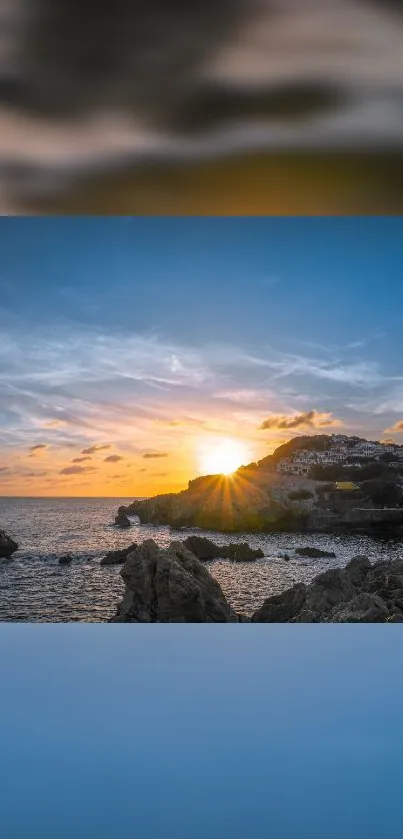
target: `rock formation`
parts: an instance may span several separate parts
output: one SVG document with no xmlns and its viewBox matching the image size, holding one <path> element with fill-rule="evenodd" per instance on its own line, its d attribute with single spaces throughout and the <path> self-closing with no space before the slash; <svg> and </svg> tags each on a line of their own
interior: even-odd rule
<svg viewBox="0 0 403 839">
<path fill-rule="evenodd" d="M 0 558 L 10 558 L 18 549 L 18 545 L 11 537 L 7 535 L 5 531 L 0 530 Z"/>
<path fill-rule="evenodd" d="M 114 521 L 115 525 L 116 525 L 122 528 L 130 527 L 131 523 L 127 515 L 124 507 L 120 507 Z"/>
<path fill-rule="evenodd" d="M 403 561 L 382 561 L 372 565 L 367 557 L 358 555 L 352 559 L 344 569 L 332 569 L 317 576 L 310 585 L 298 584 L 280 594 L 268 598 L 263 605 L 252 617 L 252 622 L 403 622 Z"/>
<path fill-rule="evenodd" d="M 232 543 L 229 545 L 218 545 L 204 537 L 196 536 L 189 536 L 183 543 L 199 560 L 211 560 L 217 558 L 226 558 L 238 561 L 247 561 L 265 557 L 263 551 L 259 549 L 254 550 L 246 543 Z"/>
<path fill-rule="evenodd" d="M 296 549 L 296 553 L 301 556 L 312 558 L 335 558 L 336 554 L 335 553 L 313 547 L 301 547 Z"/>
<path fill-rule="evenodd" d="M 174 542 L 166 549 L 160 549 L 153 540 L 148 540 L 128 553 L 121 574 L 126 586 L 123 599 L 112 622 L 210 622 L 299 623 L 356 623 L 403 622 L 403 560 L 383 561 L 372 565 L 366 556 L 356 555 L 344 569 L 333 569 L 320 574 L 308 585 L 300 583 L 281 593 L 268 598 L 250 619 L 235 613 L 227 601 L 219 585 L 199 559 L 180 542 Z"/>
<path fill-rule="evenodd" d="M 168 549 L 160 549 L 153 540 L 148 540 L 128 555 L 121 572 L 126 588 L 123 599 L 118 608 L 114 622 L 239 622 L 239 618 L 229 605 L 218 583 L 213 578 L 202 563 L 180 542 L 172 542 Z"/>
<path fill-rule="evenodd" d="M 123 564 L 125 561 L 129 553 L 133 552 L 138 547 L 136 543 L 133 543 L 126 548 L 125 548 L 109 552 L 101 559 L 100 565 L 110 565 Z"/>
<path fill-rule="evenodd" d="M 64 565 L 69 564 L 72 562 L 73 558 L 71 555 L 64 555 L 59 558 L 59 564 L 60 564 Z"/>
</svg>

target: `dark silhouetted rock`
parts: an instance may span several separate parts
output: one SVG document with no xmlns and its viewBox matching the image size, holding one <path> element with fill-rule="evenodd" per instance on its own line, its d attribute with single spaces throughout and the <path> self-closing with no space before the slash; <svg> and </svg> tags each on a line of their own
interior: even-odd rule
<svg viewBox="0 0 403 839">
<path fill-rule="evenodd" d="M 108 552 L 105 557 L 102 558 L 100 564 L 103 565 L 115 565 L 124 563 L 129 553 L 133 552 L 137 547 L 137 543 L 133 543 L 126 548 L 114 551 Z"/>
<path fill-rule="evenodd" d="M 239 618 L 229 605 L 220 587 L 200 561 L 180 542 L 172 542 L 168 549 L 160 549 L 153 540 L 147 540 L 134 551 L 129 553 L 121 572 L 126 587 L 123 599 L 118 608 L 114 622 L 239 622 Z"/>
<path fill-rule="evenodd" d="M 312 547 L 301 547 L 296 549 L 296 553 L 297 553 L 301 556 L 312 558 L 336 558 L 336 553 L 327 551 Z"/>
<path fill-rule="evenodd" d="M 348 577 L 354 586 L 360 587 L 371 568 L 371 563 L 367 556 L 363 555 L 356 555 L 351 559 L 346 568 L 345 571 Z"/>
<path fill-rule="evenodd" d="M 69 564 L 72 562 L 73 558 L 71 555 L 64 555 L 59 558 L 59 564 L 60 564 L 64 565 Z"/>
<path fill-rule="evenodd" d="M 188 537 L 184 542 L 185 547 L 197 556 L 198 559 L 207 561 L 219 558 L 227 558 L 236 561 L 246 561 L 253 560 L 264 557 L 264 553 L 259 549 L 254 550 L 246 543 L 223 545 L 217 545 L 207 538 L 193 535 Z"/>
<path fill-rule="evenodd" d="M 10 558 L 18 549 L 18 545 L 11 537 L 7 535 L 5 531 L 0 530 L 0 558 Z"/>
<path fill-rule="evenodd" d="M 190 551 L 200 560 L 211 560 L 219 557 L 223 557 L 224 546 L 218 546 L 210 540 L 205 537 L 202 537 L 193 535 L 188 537 L 184 540 L 183 545 Z"/>
<path fill-rule="evenodd" d="M 231 544 L 225 547 L 225 551 L 224 556 L 235 561 L 250 561 L 265 557 L 262 549 L 253 549 L 246 543 L 240 543 L 238 544 Z"/>
<path fill-rule="evenodd" d="M 114 524 L 122 528 L 126 528 L 131 526 L 131 523 L 129 519 L 125 514 L 118 512 L 117 517 L 116 515 Z"/>
<path fill-rule="evenodd" d="M 261 608 L 252 617 L 252 622 L 289 622 L 298 614 L 305 604 L 306 594 L 306 586 L 303 584 L 298 584 L 293 587 L 278 595 L 275 595 L 267 599 Z"/>
</svg>

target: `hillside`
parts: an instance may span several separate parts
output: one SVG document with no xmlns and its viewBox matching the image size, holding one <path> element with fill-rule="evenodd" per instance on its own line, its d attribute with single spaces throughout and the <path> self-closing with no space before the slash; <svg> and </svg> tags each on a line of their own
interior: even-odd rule
<svg viewBox="0 0 403 839">
<path fill-rule="evenodd" d="M 362 529 L 403 526 L 403 494 L 402 490 L 403 458 L 401 463 L 396 459 L 400 453 L 391 455 L 392 461 L 386 463 L 381 445 L 358 437 L 345 437 L 342 442 L 344 461 L 338 463 L 316 462 L 315 457 L 340 448 L 333 435 L 297 436 L 276 449 L 273 454 L 257 462 L 243 466 L 230 476 L 218 475 L 202 476 L 190 481 L 187 490 L 133 502 L 119 511 L 128 515 L 137 515 L 142 523 L 169 524 L 174 528 L 193 527 L 230 532 L 333 529 L 337 528 Z M 286 459 L 293 465 L 293 457 L 307 463 L 306 474 L 281 474 L 278 467 Z M 365 457 L 350 453 L 361 451 L 363 445 L 366 452 Z M 376 451 L 373 457 L 367 451 L 368 446 Z"/>
</svg>

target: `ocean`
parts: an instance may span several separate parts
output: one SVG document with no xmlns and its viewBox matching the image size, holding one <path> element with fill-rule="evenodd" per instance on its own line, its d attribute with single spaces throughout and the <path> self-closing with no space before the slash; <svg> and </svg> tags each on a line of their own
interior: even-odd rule
<svg viewBox="0 0 403 839">
<path fill-rule="evenodd" d="M 19 549 L 10 560 L 0 559 L 0 620 L 23 622 L 107 622 L 113 615 L 124 589 L 119 566 L 100 566 L 100 560 L 108 551 L 152 538 L 162 547 L 168 546 L 170 542 L 200 531 L 176 531 L 166 526 L 141 525 L 137 519 L 132 519 L 132 527 L 124 530 L 114 527 L 113 522 L 118 506 L 127 503 L 129 499 L 117 498 L 4 498 L 0 499 L 0 528 L 4 529 L 19 543 Z M 332 567 L 343 566 L 356 554 L 365 554 L 373 561 L 401 557 L 402 539 L 375 539 L 364 535 L 294 534 L 238 534 L 229 536 L 208 531 L 204 534 L 219 544 L 246 541 L 254 548 L 261 547 L 266 557 L 254 562 L 237 563 L 229 560 L 216 560 L 205 564 L 218 581 L 232 606 L 237 610 L 249 615 L 258 608 L 268 596 L 278 593 L 298 582 L 308 582 L 319 573 Z M 297 555 L 295 549 L 300 546 L 312 546 L 335 552 L 336 558 L 308 559 Z M 59 557 L 68 553 L 74 557 L 70 565 L 59 565 Z M 289 561 L 282 558 L 281 554 L 289 554 Z"/>
</svg>

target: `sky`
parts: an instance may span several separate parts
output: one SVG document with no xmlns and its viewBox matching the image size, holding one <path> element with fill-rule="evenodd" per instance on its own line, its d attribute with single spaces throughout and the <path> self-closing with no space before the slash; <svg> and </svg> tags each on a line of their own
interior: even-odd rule
<svg viewBox="0 0 403 839">
<path fill-rule="evenodd" d="M 188 625 L 184 633 L 182 625 L 86 626 L 4 625 L 0 634 L 0 657 L 2 662 L 0 780 L 2 793 L 1 828 L 6 839 L 109 839 L 113 836 L 164 839 L 374 839 L 401 834 L 402 730 L 403 671 L 401 665 L 401 629 L 397 626 L 286 625 L 227 627 Z"/>
<path fill-rule="evenodd" d="M 238 465 L 260 459 L 290 437 L 303 433 L 344 433 L 403 442 L 403 376 L 401 318 L 403 299 L 403 219 L 391 217 L 294 218 L 208 218 L 2 217 L 0 225 L 0 495 L 70 495 L 139 496 L 184 489 L 189 479 L 220 466 L 219 452 L 232 444 Z"/>
</svg>

